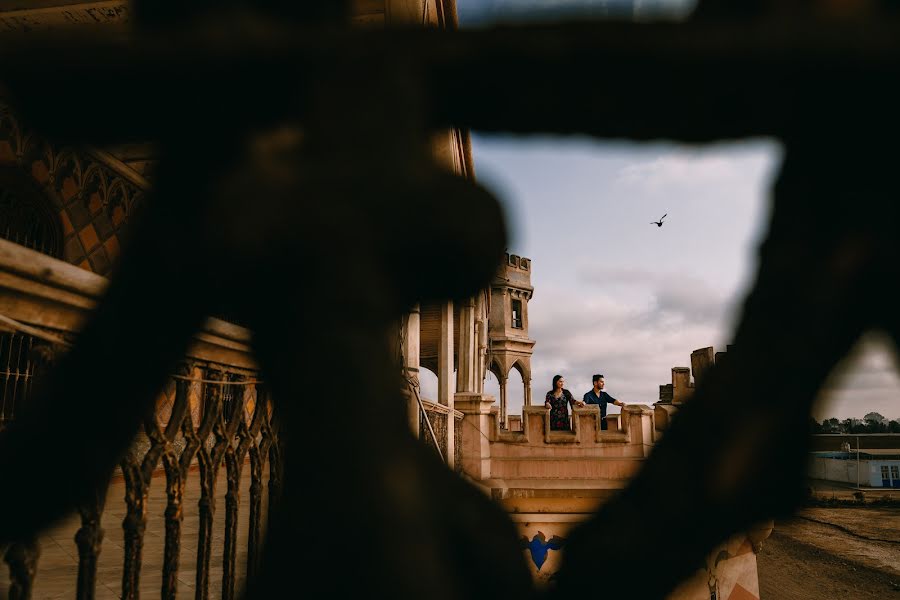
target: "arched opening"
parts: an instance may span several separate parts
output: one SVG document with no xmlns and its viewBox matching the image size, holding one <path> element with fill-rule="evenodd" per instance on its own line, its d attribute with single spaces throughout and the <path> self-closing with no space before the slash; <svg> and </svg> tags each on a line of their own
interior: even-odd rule
<svg viewBox="0 0 900 600">
<path fill-rule="evenodd" d="M 521 417 L 523 414 L 523 408 L 525 397 L 524 377 L 521 367 L 517 361 L 513 366 L 507 375 L 506 397 L 507 399 L 507 415 L 515 415 Z"/>
<path fill-rule="evenodd" d="M 484 384 L 484 394 L 492 396 L 494 400 L 493 406 L 499 406 L 500 396 L 500 387 L 499 378 L 492 369 L 486 373 Z"/>
<path fill-rule="evenodd" d="M 423 400 L 428 400 L 437 404 L 438 400 L 439 379 L 438 375 L 429 368 L 420 364 L 419 374 L 420 390 L 420 395 Z M 456 370 L 451 374 L 450 383 L 450 393 L 455 395 L 456 387 Z"/>
<path fill-rule="evenodd" d="M 485 379 L 484 386 L 484 393 L 494 396 L 494 402 L 492 406 L 497 407 L 500 415 L 500 428 L 506 428 L 507 423 L 505 419 L 504 406 L 505 399 L 503 385 L 504 378 L 501 365 L 494 361 L 492 361 L 489 366 Z"/>
<path fill-rule="evenodd" d="M 0 237 L 20 245 L 57 258 L 62 257 L 62 229 L 60 220 L 49 201 L 24 172 L 16 167 L 1 167 L 0 172 Z"/>
</svg>

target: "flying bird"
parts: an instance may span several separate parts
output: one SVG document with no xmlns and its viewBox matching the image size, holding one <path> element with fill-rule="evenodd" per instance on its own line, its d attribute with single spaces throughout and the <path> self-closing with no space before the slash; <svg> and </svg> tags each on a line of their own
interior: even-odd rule
<svg viewBox="0 0 900 600">
<path fill-rule="evenodd" d="M 522 548 L 529 550 L 533 561 L 539 571 L 547 558 L 549 550 L 557 550 L 561 549 L 564 543 L 564 539 L 555 535 L 548 541 L 543 533 L 539 531 L 529 542 L 525 536 L 520 538 Z"/>
<path fill-rule="evenodd" d="M 666 213 L 657 221 L 651 222 L 651 224 L 654 224 L 658 226 L 656 227 L 661 227 L 663 224 L 663 220 L 667 215 L 667 213 Z"/>
</svg>

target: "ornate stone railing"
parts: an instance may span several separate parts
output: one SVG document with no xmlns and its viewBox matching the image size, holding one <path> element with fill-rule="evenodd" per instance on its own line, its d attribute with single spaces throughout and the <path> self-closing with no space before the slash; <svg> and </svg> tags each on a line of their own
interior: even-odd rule
<svg viewBox="0 0 900 600">
<path fill-rule="evenodd" d="M 424 420 L 427 416 L 430 422 L 439 446 L 441 455 L 446 461 L 448 433 L 447 420 L 452 411 L 456 424 L 454 431 L 454 469 L 458 472 L 462 470 L 462 425 L 463 413 L 450 409 L 444 405 L 423 399 L 422 403 L 425 409 L 425 414 L 420 414 L 419 439 L 430 447 L 434 447 L 434 441 Z"/>
<path fill-rule="evenodd" d="M 185 587 L 199 600 L 219 591 L 222 598 L 234 598 L 244 579 L 258 568 L 266 514 L 279 495 L 281 454 L 278 429 L 270 398 L 252 360 L 248 330 L 211 318 L 197 335 L 184 360 L 159 395 L 154 418 L 148 418 L 105 489 L 99 490 L 89 504 L 81 507 L 78 515 L 37 540 L 26 540 L 0 550 L 10 568 L 9 598 L 23 599 L 61 593 L 85 600 L 110 594 L 128 599 L 152 592 L 167 598 L 184 597 Z M 0 338 L 2 365 L 0 369 L 0 427 L 14 421 L 16 410 L 29 402 L 31 390 L 54 355 L 64 352 L 107 285 L 105 278 L 0 239 Z M 41 546 L 63 545 L 71 544 L 62 554 L 45 551 L 41 558 Z M 121 519 L 121 537 L 114 535 L 109 528 L 109 519 Z M 224 497 L 224 514 L 216 520 L 217 496 Z M 241 488 L 245 488 L 249 501 L 241 511 Z M 0 597 L 7 586 L 0 584 Z"/>
</svg>

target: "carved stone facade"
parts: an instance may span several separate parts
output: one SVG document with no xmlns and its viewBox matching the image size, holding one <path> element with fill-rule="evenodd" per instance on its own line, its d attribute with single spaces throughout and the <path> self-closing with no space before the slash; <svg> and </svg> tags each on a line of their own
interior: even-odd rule
<svg viewBox="0 0 900 600">
<path fill-rule="evenodd" d="M 59 147 L 44 140 L 21 123 L 9 107 L 0 100 L 0 181 L 6 189 L 18 194 L 29 193 L 55 220 L 54 226 L 60 233 L 59 245 L 47 253 L 100 275 L 108 275 L 118 257 L 129 217 L 138 209 L 148 182 L 139 175 L 99 151 Z"/>
</svg>

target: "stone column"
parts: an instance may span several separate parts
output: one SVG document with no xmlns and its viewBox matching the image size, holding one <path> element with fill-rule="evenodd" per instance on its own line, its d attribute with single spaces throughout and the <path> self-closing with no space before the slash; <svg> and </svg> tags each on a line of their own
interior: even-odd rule
<svg viewBox="0 0 900 600">
<path fill-rule="evenodd" d="M 403 368 L 404 374 L 414 385 L 417 392 L 419 388 L 420 344 L 420 306 L 416 304 L 405 319 L 405 329 L 403 339 L 402 355 L 404 360 Z M 410 426 L 415 438 L 419 437 L 420 422 L 419 407 L 415 394 L 408 390 L 408 410 Z"/>
<path fill-rule="evenodd" d="M 473 298 L 469 298 L 460 306 L 459 329 L 458 366 L 456 392 L 475 392 L 476 349 L 475 326 L 475 304 Z"/>
<path fill-rule="evenodd" d="M 523 378 L 524 394 L 524 406 L 530 406 L 532 403 L 532 395 L 531 378 Z"/>
<path fill-rule="evenodd" d="M 508 407 L 507 404 L 507 388 L 506 390 L 507 380 L 506 376 L 499 379 L 500 397 L 500 420 L 502 429 L 507 429 L 508 425 L 507 412 Z"/>
<path fill-rule="evenodd" d="M 478 293 L 476 304 L 476 345 L 477 365 L 475 386 L 478 393 L 484 393 L 484 382 L 490 367 L 487 361 L 490 341 L 489 332 L 490 300 L 490 287 Z"/>
<path fill-rule="evenodd" d="M 458 393 L 455 397 L 455 404 L 457 409 L 464 413 L 462 440 L 463 447 L 462 456 L 462 468 L 465 473 L 477 480 L 490 479 L 491 471 L 491 441 L 494 440 L 496 423 L 491 412 L 495 399 L 490 395 L 467 393 Z"/>
<path fill-rule="evenodd" d="M 451 378 L 453 374 L 454 355 L 453 340 L 454 336 L 453 327 L 453 303 L 449 301 L 441 306 L 440 313 L 440 337 L 438 351 L 438 403 L 447 406 L 450 410 L 447 420 L 447 438 L 445 459 L 448 465 L 452 469 L 454 465 L 454 435 L 455 421 L 453 417 L 454 403 L 453 394 L 451 390 Z"/>
<path fill-rule="evenodd" d="M 480 394 L 484 393 L 484 381 L 486 373 L 486 357 L 487 353 L 486 334 L 486 321 L 480 318 L 476 320 L 475 327 L 476 350 L 475 375 L 475 392 Z"/>
<path fill-rule="evenodd" d="M 527 293 L 520 293 L 520 299 L 522 303 L 522 321 L 523 331 L 527 332 L 529 331 L 528 304 L 529 299 Z"/>
</svg>

